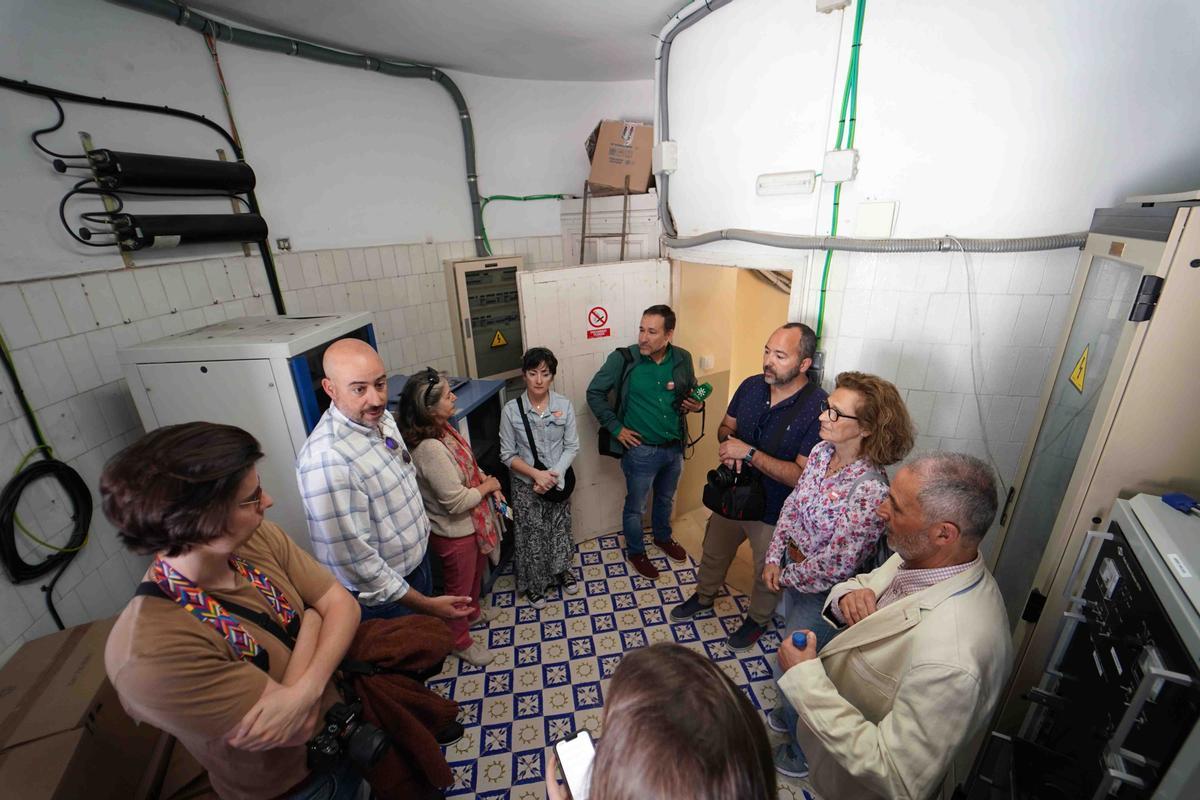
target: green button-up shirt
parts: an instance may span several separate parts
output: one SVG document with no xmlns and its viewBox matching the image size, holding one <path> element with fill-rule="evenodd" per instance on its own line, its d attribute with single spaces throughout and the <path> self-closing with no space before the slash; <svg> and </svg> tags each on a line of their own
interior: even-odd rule
<svg viewBox="0 0 1200 800">
<path fill-rule="evenodd" d="M 645 358 L 634 366 L 628 376 L 629 387 L 624 415 L 623 424 L 639 433 L 644 443 L 657 445 L 679 440 L 680 432 L 679 415 L 673 404 L 676 398 L 673 377 L 674 355 L 669 344 L 662 362 L 657 364 L 651 359 Z"/>
</svg>

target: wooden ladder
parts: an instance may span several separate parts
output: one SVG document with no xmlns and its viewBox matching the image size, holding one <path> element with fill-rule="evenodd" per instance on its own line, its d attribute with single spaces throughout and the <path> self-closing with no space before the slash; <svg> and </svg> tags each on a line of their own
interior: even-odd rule
<svg viewBox="0 0 1200 800">
<path fill-rule="evenodd" d="M 624 179 L 621 233 L 588 234 L 588 206 L 591 193 L 591 182 L 585 179 L 582 211 L 579 265 L 585 264 L 586 246 L 587 239 L 598 239 L 620 237 L 620 246 L 619 261 L 624 261 L 625 257 L 628 231 L 630 194 L 629 189 L 629 178 L 627 174 Z"/>
</svg>

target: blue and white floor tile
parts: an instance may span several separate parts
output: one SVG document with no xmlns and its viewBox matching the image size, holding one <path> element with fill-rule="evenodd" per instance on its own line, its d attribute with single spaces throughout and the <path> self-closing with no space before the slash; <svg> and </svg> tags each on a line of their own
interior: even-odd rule
<svg viewBox="0 0 1200 800">
<path fill-rule="evenodd" d="M 533 609 L 515 592 L 515 579 L 510 570 L 496 581 L 489 603 L 504 610 L 490 625 L 479 623 L 471 634 L 486 640 L 496 659 L 485 668 L 475 667 L 449 656 L 442 674 L 427 684 L 435 691 L 460 703 L 465 734 L 445 751 L 456 782 L 445 792 L 450 798 L 545 800 L 546 748 L 573 731 L 585 729 L 599 739 L 605 692 L 623 653 L 655 642 L 676 641 L 709 657 L 745 692 L 751 703 L 765 715 L 776 704 L 777 694 L 770 670 L 780 638 L 773 625 L 750 650 L 737 654 L 728 648 L 725 638 L 741 624 L 749 599 L 738 592 L 720 594 L 711 610 L 683 623 L 670 620 L 670 609 L 693 593 L 697 572 L 696 563 L 674 564 L 650 543 L 651 561 L 660 572 L 658 581 L 647 581 L 626 562 L 619 536 L 605 536 L 579 545 L 579 564 L 574 569 L 582 591 L 573 596 L 551 593 L 543 610 Z M 801 800 L 806 783 L 779 777 L 780 799 Z M 773 748 L 783 739 L 767 728 Z"/>
</svg>

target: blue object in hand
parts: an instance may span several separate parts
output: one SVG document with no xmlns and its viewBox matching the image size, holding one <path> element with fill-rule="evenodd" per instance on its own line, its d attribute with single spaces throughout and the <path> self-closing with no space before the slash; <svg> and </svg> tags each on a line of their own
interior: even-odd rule
<svg viewBox="0 0 1200 800">
<path fill-rule="evenodd" d="M 795 646 L 804 649 L 807 645 L 807 633 L 803 631 L 797 631 L 792 633 L 792 642 Z"/>
</svg>

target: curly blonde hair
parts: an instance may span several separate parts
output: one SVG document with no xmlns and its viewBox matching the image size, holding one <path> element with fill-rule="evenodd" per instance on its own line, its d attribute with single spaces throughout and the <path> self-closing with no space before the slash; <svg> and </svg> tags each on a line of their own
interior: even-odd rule
<svg viewBox="0 0 1200 800">
<path fill-rule="evenodd" d="M 914 426 L 898 390 L 894 384 L 875 375 L 860 372 L 848 371 L 836 375 L 836 388 L 843 388 L 857 392 L 861 399 L 856 415 L 860 426 L 871 434 L 863 439 L 862 455 L 876 466 L 883 467 L 893 464 L 904 458 L 913 447 L 915 439 Z"/>
</svg>

